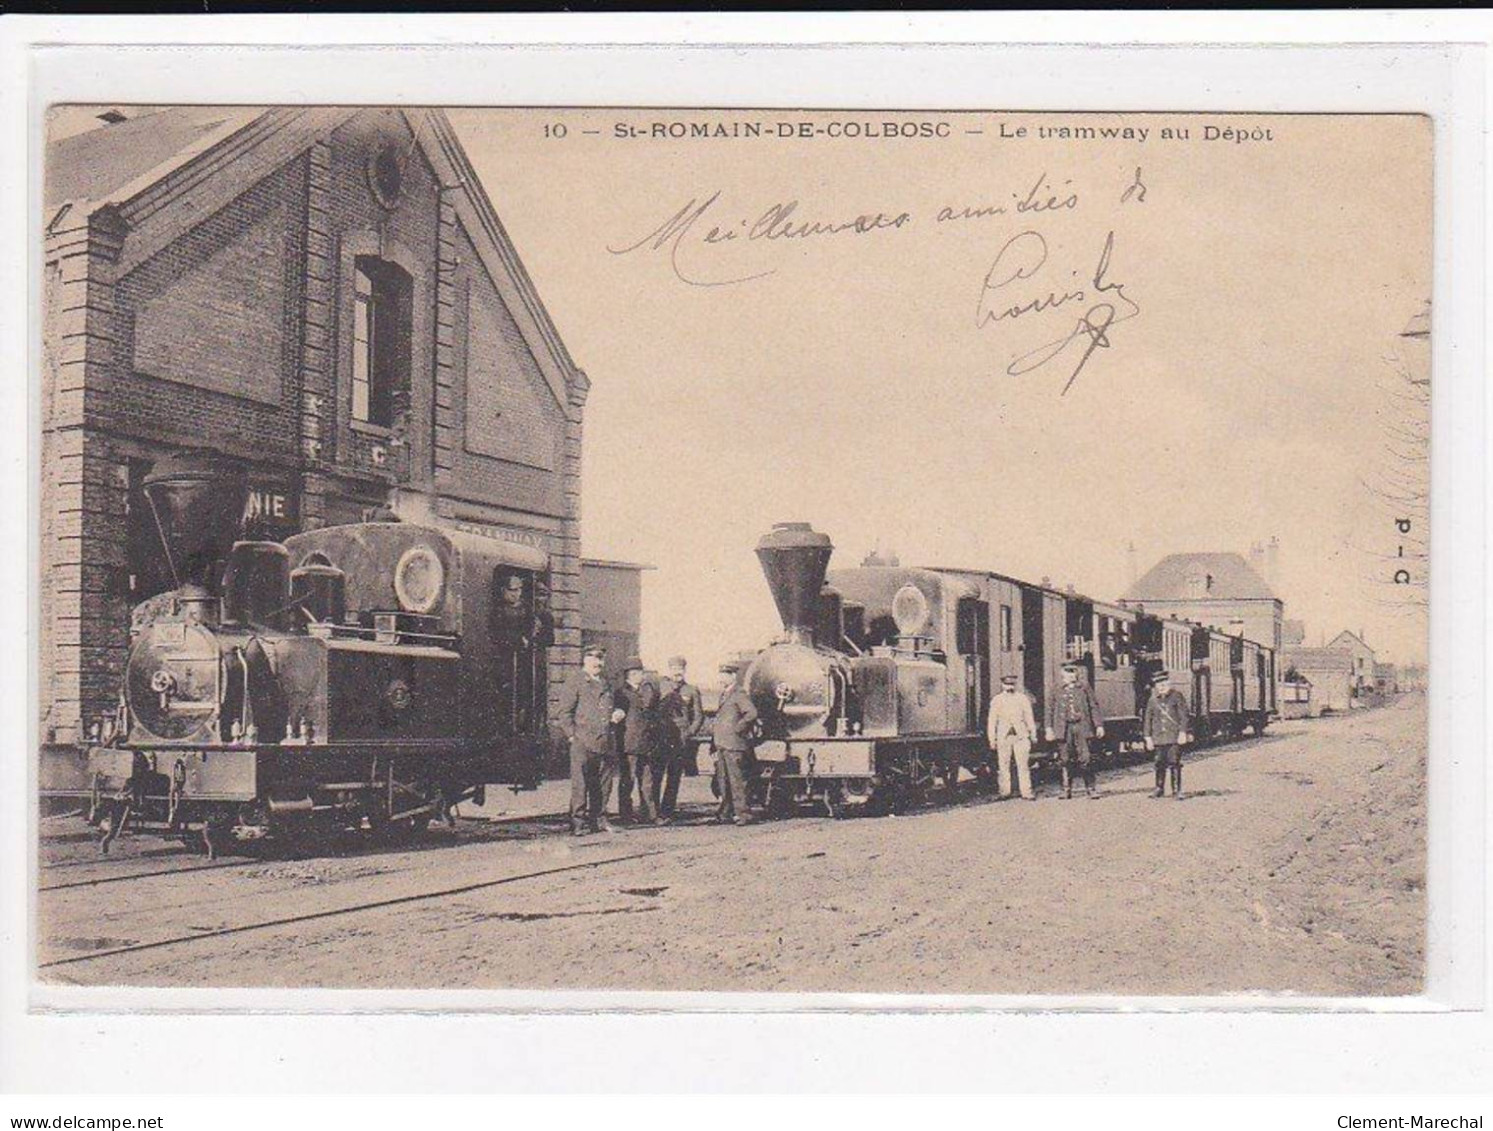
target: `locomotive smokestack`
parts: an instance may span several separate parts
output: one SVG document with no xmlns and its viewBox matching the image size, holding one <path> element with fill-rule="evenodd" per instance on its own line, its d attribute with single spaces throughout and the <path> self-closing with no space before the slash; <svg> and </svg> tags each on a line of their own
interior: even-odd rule
<svg viewBox="0 0 1493 1131">
<path fill-rule="evenodd" d="M 213 576 L 215 564 L 226 556 L 237 535 L 247 497 L 247 482 L 241 469 L 209 453 L 190 453 L 162 459 L 146 477 L 143 485 L 168 562 L 177 585 L 192 583 L 215 591 L 217 578 Z"/>
<path fill-rule="evenodd" d="M 759 540 L 756 551 L 784 626 L 792 638 L 807 641 L 811 640 L 819 596 L 824 584 L 833 545 L 827 535 L 814 531 L 809 523 L 779 523 Z"/>
</svg>

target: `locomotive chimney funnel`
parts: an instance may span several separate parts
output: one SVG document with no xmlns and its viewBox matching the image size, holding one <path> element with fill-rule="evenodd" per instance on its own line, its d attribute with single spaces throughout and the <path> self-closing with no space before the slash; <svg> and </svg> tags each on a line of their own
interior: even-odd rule
<svg viewBox="0 0 1493 1131">
<path fill-rule="evenodd" d="M 215 565 L 225 557 L 237 537 L 247 498 L 247 481 L 241 468 L 210 453 L 184 453 L 159 461 L 144 480 L 143 487 L 164 552 L 177 585 L 196 584 L 216 593 Z"/>
<path fill-rule="evenodd" d="M 820 593 L 824 585 L 833 546 L 827 535 L 814 531 L 809 523 L 778 523 L 758 541 L 756 552 L 785 629 L 792 639 L 811 642 Z"/>
</svg>

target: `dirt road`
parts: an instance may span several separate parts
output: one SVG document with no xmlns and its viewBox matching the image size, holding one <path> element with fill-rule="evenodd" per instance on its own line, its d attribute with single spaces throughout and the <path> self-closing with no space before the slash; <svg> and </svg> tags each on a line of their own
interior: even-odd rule
<svg viewBox="0 0 1493 1131">
<path fill-rule="evenodd" d="M 1425 919 L 1425 706 L 1418 696 L 1373 712 L 1275 725 L 1268 735 L 1191 757 L 1182 801 L 1151 799 L 1149 766 L 1103 774 L 1101 799 L 994 802 L 981 797 L 907 816 L 841 821 L 807 817 L 739 830 L 704 823 L 710 807 L 704 779 L 689 780 L 690 820 L 677 826 L 574 840 L 538 811 L 564 805 L 558 782 L 505 820 L 468 820 L 414 848 L 301 860 L 235 859 L 202 871 L 203 860 L 167 843 L 125 838 L 109 861 L 94 861 L 81 821 L 44 822 L 39 918 L 41 977 L 60 983 L 131 985 L 590 988 L 675 990 L 1191 994 L 1266 990 L 1302 994 L 1408 994 L 1421 986 Z"/>
</svg>

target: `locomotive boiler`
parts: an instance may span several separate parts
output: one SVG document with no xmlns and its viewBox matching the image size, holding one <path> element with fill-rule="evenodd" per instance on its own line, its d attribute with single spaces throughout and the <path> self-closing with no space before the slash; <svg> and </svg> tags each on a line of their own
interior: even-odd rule
<svg viewBox="0 0 1493 1131">
<path fill-rule="evenodd" d="M 224 836 L 321 834 L 344 828 L 415 831 L 495 782 L 531 788 L 540 778 L 544 742 L 548 616 L 547 558 L 538 550 L 424 523 L 389 520 L 323 528 L 275 542 L 232 540 L 246 498 L 242 476 L 208 456 L 162 460 L 143 485 L 175 587 L 135 607 L 117 714 L 92 728 L 95 741 L 80 749 L 44 751 L 41 777 L 44 796 L 87 798 L 106 847 L 126 821 L 201 837 L 211 853 Z"/>
</svg>

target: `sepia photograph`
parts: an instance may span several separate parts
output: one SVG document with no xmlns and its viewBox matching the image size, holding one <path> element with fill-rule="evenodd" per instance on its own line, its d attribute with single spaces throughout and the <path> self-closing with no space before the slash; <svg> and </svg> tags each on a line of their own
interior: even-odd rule
<svg viewBox="0 0 1493 1131">
<path fill-rule="evenodd" d="M 1419 114 L 351 105 L 119 104 L 50 106 L 41 158 L 40 399 L 34 980 L 60 987 L 1414 998 L 1427 978 L 1433 118 Z"/>
</svg>

